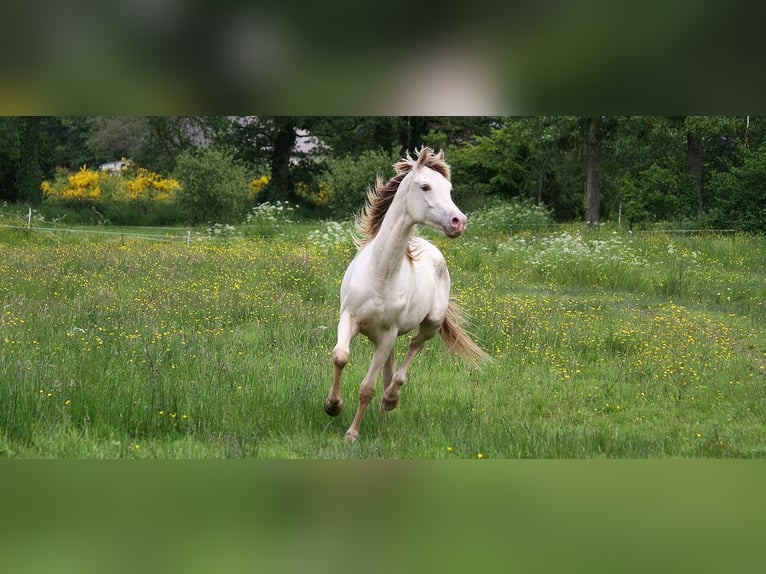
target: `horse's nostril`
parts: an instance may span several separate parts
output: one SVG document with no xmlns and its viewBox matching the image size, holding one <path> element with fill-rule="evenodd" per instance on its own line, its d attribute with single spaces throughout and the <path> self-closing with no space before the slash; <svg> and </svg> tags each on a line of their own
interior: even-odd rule
<svg viewBox="0 0 766 574">
<path fill-rule="evenodd" d="M 453 229 L 461 231 L 465 228 L 466 224 L 466 222 L 465 218 L 457 216 L 454 216 L 451 220 L 451 224 L 453 228 Z"/>
</svg>

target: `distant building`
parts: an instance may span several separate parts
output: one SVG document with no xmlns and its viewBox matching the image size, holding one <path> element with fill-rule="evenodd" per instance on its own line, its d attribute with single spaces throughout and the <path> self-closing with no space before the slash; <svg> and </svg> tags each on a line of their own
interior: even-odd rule
<svg viewBox="0 0 766 574">
<path fill-rule="evenodd" d="M 129 165 L 131 160 L 123 158 L 123 159 L 117 161 L 105 163 L 100 165 L 99 168 L 101 171 L 108 172 L 112 172 L 119 173 Z"/>
</svg>

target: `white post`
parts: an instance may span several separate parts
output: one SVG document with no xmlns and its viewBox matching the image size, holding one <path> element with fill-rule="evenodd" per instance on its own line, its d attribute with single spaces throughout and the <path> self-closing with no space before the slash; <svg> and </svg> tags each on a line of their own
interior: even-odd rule
<svg viewBox="0 0 766 574">
<path fill-rule="evenodd" d="M 191 231 L 189 230 L 187 230 L 187 247 L 191 246 L 190 245 L 190 239 Z"/>
<path fill-rule="evenodd" d="M 28 213 L 28 231 L 31 227 L 31 223 L 32 209 L 30 206 Z"/>
</svg>

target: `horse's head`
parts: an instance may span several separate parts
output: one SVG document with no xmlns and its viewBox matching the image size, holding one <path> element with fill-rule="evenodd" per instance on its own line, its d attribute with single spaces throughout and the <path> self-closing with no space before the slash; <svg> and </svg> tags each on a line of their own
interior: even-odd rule
<svg viewBox="0 0 766 574">
<path fill-rule="evenodd" d="M 449 179 L 450 172 L 449 167 L 444 161 L 443 150 L 436 154 L 429 149 L 424 147 L 419 152 L 417 161 L 408 156 L 403 162 L 412 170 L 402 182 L 398 193 L 404 192 L 406 196 L 406 208 L 409 213 L 417 222 L 442 231 L 449 237 L 457 237 L 466 229 L 467 217 L 460 211 L 451 198 L 452 185 Z"/>
</svg>

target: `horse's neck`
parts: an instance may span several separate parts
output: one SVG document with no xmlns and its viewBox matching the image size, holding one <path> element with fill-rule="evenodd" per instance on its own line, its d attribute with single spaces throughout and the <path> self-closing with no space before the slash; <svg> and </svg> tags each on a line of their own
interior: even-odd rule
<svg viewBox="0 0 766 574">
<path fill-rule="evenodd" d="M 390 211 L 395 206 L 392 205 L 371 245 L 372 253 L 371 263 L 375 268 L 375 275 L 387 281 L 398 273 L 406 256 L 409 241 L 415 227 L 415 222 L 402 214 L 398 214 L 396 210 Z"/>
</svg>

